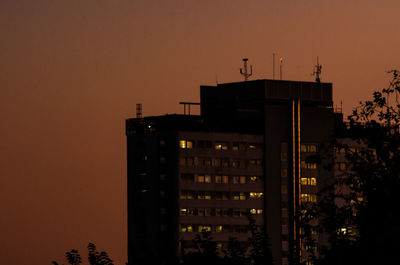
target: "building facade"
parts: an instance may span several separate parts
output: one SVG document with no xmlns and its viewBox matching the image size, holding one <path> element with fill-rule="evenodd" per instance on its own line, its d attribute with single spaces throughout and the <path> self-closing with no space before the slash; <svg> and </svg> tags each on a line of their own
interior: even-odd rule
<svg viewBox="0 0 400 265">
<path fill-rule="evenodd" d="M 245 242 L 249 236 L 247 214 L 253 214 L 257 226 L 268 234 L 275 264 L 288 264 L 306 260 L 302 244 L 299 213 L 302 202 L 317 202 L 317 191 L 333 177 L 331 172 L 325 171 L 322 165 L 307 158 L 318 153 L 334 134 L 334 115 L 332 107 L 332 85 L 328 83 L 301 82 L 270 80 L 257 80 L 244 82 L 221 84 L 214 86 L 200 86 L 201 115 L 167 115 L 126 120 L 128 162 L 128 263 L 137 264 L 175 264 L 179 262 L 182 244 L 189 244 L 196 234 L 204 230 L 212 232 L 213 237 L 222 249 L 231 236 Z"/>
</svg>

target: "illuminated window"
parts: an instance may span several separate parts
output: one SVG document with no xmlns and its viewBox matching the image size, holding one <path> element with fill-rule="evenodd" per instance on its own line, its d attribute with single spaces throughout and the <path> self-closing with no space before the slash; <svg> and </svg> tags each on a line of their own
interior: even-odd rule
<svg viewBox="0 0 400 265">
<path fill-rule="evenodd" d="M 317 186 L 315 185 L 317 185 L 317 181 L 315 177 L 302 177 L 300 181 L 301 181 L 301 185 Z"/>
<path fill-rule="evenodd" d="M 187 209 L 185 208 L 181 208 L 180 211 L 180 215 L 186 216 L 187 214 Z"/>
<path fill-rule="evenodd" d="M 199 225 L 198 228 L 198 232 L 203 232 L 203 231 L 207 232 L 211 232 L 211 226 L 209 225 Z"/>
<path fill-rule="evenodd" d="M 309 145 L 309 152 L 317 152 L 317 146 L 315 145 Z"/>
<path fill-rule="evenodd" d="M 219 225 L 215 226 L 215 232 L 223 232 L 223 226 L 222 225 Z"/>
<path fill-rule="evenodd" d="M 239 193 L 235 192 L 233 194 L 233 200 L 239 200 Z"/>
<path fill-rule="evenodd" d="M 257 144 L 249 144 L 248 146 L 248 150 L 255 150 L 257 148 L 256 145 Z"/>
<path fill-rule="evenodd" d="M 196 182 L 199 183 L 204 183 L 205 181 L 205 176 L 203 175 L 198 175 L 196 178 Z"/>
<path fill-rule="evenodd" d="M 193 226 L 191 225 L 181 224 L 181 232 L 193 232 Z"/>
<path fill-rule="evenodd" d="M 246 200 L 246 196 L 247 197 L 245 193 L 244 192 L 240 192 L 239 197 L 240 200 Z"/>
<path fill-rule="evenodd" d="M 218 184 L 222 183 L 222 177 L 220 176 L 215 176 L 215 183 L 219 183 Z"/>
<path fill-rule="evenodd" d="M 216 150 L 228 150 L 228 143 L 216 143 L 218 144 L 214 144 L 216 145 L 214 146 Z"/>
<path fill-rule="evenodd" d="M 308 185 L 308 178 L 304 178 L 302 177 L 300 181 L 301 183 L 301 185 Z"/>
<path fill-rule="evenodd" d="M 263 193 L 261 192 L 250 192 L 250 198 L 262 198 L 263 197 Z"/>
<path fill-rule="evenodd" d="M 340 228 L 337 230 L 337 234 L 340 235 L 346 235 L 347 233 L 347 228 L 345 227 L 341 228 Z"/>
<path fill-rule="evenodd" d="M 180 195 L 180 199 L 193 199 L 194 197 L 194 192 L 192 191 L 181 191 Z"/>
<path fill-rule="evenodd" d="M 222 183 L 227 184 L 229 183 L 228 178 L 229 180 L 228 176 L 222 176 Z"/>
<path fill-rule="evenodd" d="M 250 214 L 257 214 L 257 210 L 255 209 L 250 209 Z"/>
<path fill-rule="evenodd" d="M 317 185 L 317 179 L 315 177 L 311 177 L 310 180 L 310 184 L 308 185 L 315 186 Z"/>
<path fill-rule="evenodd" d="M 239 144 L 237 143 L 233 143 L 232 148 L 233 151 L 238 151 L 239 149 Z"/>
<path fill-rule="evenodd" d="M 240 184 L 246 184 L 246 177 L 244 176 L 240 176 Z"/>
<path fill-rule="evenodd" d="M 346 163 L 340 163 L 340 170 L 344 170 L 343 171 L 347 169 L 347 167 Z"/>
<path fill-rule="evenodd" d="M 197 198 L 197 199 L 204 200 L 205 196 L 205 192 L 201 191 L 199 193 L 198 191 Z"/>
<path fill-rule="evenodd" d="M 180 148 L 182 149 L 186 149 L 186 140 L 180 140 L 179 143 Z"/>
<path fill-rule="evenodd" d="M 307 151 L 307 145 L 303 144 L 301 146 L 301 151 L 302 153 L 306 153 Z"/>
<path fill-rule="evenodd" d="M 231 164 L 233 168 L 235 168 L 239 167 L 239 160 L 232 160 L 232 164 Z"/>
<path fill-rule="evenodd" d="M 259 159 L 251 159 L 248 161 L 250 165 L 261 165 L 262 163 L 263 162 Z"/>
<path fill-rule="evenodd" d="M 179 145 L 180 149 L 192 149 L 193 147 L 193 141 L 189 140 L 179 140 Z"/>
<path fill-rule="evenodd" d="M 317 164 L 315 163 L 306 163 L 305 161 L 301 161 L 301 168 L 312 169 L 317 169 Z"/>
<path fill-rule="evenodd" d="M 250 176 L 249 178 L 251 182 L 257 182 L 259 179 L 259 177 L 255 176 Z"/>
<path fill-rule="evenodd" d="M 205 175 L 204 178 L 204 182 L 207 183 L 211 183 L 211 176 L 209 175 Z"/>
<path fill-rule="evenodd" d="M 302 195 L 301 193 L 301 198 L 302 202 L 315 202 L 317 201 L 317 197 L 316 194 L 312 194 L 304 193 Z"/>
<path fill-rule="evenodd" d="M 212 198 L 211 192 L 205 192 L 204 195 L 204 199 L 207 200 L 211 200 Z"/>
<path fill-rule="evenodd" d="M 257 209 L 257 214 L 262 214 L 263 213 L 263 209 Z"/>
</svg>

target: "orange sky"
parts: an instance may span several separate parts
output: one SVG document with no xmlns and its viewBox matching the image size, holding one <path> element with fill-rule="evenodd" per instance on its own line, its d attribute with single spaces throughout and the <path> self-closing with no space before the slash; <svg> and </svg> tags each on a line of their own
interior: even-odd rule
<svg viewBox="0 0 400 265">
<path fill-rule="evenodd" d="M 144 115 L 157 115 L 184 111 L 177 103 L 182 100 L 199 101 L 199 85 L 214 84 L 217 76 L 220 83 L 243 80 L 239 73 L 242 57 L 249 57 L 254 73 L 252 79 L 272 78 L 272 53 L 285 58 L 283 70 L 283 79 L 312 81 L 312 68 L 318 55 L 323 66 L 322 81 L 332 82 L 334 87 L 334 99 L 338 104 L 342 100 L 347 114 L 359 100 L 367 99 L 374 89 L 386 87 L 390 76 L 384 71 L 400 67 L 400 41 L 398 15 L 400 8 L 399 0 L 311 0 L 303 1 L 281 0 L 158 0 L 0 0 L 0 7 L 0 203 L 0 255 L 2 264 L 49 264 L 54 259 L 63 261 L 64 252 L 76 247 L 84 252 L 88 242 L 96 242 L 99 249 L 108 251 L 118 265 L 126 261 L 126 152 L 124 130 L 124 119 L 135 116 L 135 103 L 142 103 Z"/>
</svg>

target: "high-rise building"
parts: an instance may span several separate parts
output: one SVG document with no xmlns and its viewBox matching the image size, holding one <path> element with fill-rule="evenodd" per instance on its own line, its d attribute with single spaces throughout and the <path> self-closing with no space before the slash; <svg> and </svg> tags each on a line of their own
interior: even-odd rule
<svg viewBox="0 0 400 265">
<path fill-rule="evenodd" d="M 301 82 L 272 80 L 256 80 L 243 82 L 220 84 L 216 86 L 200 86 L 201 115 L 168 115 L 130 119 L 126 121 L 128 165 L 128 259 L 130 264 L 175 264 L 179 261 L 182 245 L 189 245 L 195 234 L 203 230 L 211 231 L 214 238 L 222 248 L 231 236 L 245 242 L 249 236 L 247 214 L 253 214 L 257 226 L 268 234 L 275 264 L 289 264 L 293 261 L 303 260 L 307 258 L 302 250 L 301 227 L 298 218 L 301 202 L 317 202 L 317 191 L 333 178 L 333 173 L 326 171 L 320 164 L 306 158 L 318 153 L 334 134 L 334 116 L 332 100 L 332 83 Z"/>
</svg>

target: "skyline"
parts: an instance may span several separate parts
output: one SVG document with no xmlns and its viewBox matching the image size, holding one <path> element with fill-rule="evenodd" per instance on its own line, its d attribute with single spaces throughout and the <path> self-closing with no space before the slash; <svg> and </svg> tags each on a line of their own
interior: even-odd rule
<svg viewBox="0 0 400 265">
<path fill-rule="evenodd" d="M 0 4 L 0 59 L 0 116 L 2 123 L 0 134 L 0 173 L 2 184 L 0 199 L 3 212 L 0 222 L 2 238 L 1 254 L 6 264 L 41 264 L 55 260 L 62 261 L 65 252 L 75 247 L 83 254 L 88 242 L 95 242 L 99 250 L 106 250 L 117 265 L 127 261 L 126 238 L 126 153 L 124 127 L 125 118 L 135 117 L 136 103 L 143 103 L 143 116 L 184 113 L 179 101 L 199 101 L 199 85 L 215 85 L 217 76 L 219 83 L 243 81 L 239 72 L 244 56 L 254 68 L 250 80 L 272 78 L 272 53 L 276 54 L 275 80 L 279 77 L 279 57 L 284 57 L 283 80 L 313 81 L 312 71 L 318 55 L 322 68 L 321 82 L 333 82 L 334 105 L 342 100 L 345 114 L 349 114 L 358 101 L 371 98 L 372 92 L 388 85 L 391 76 L 384 71 L 400 68 L 399 37 L 396 18 L 400 5 L 399 1 L 325 1 L 289 2 L 223 0 L 219 1 L 139 1 L 117 0 L 78 1 L 24 0 L 19 1 L 3 0 Z"/>
</svg>

